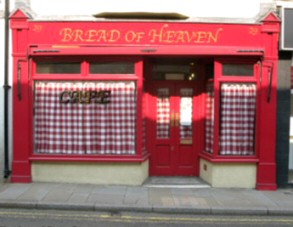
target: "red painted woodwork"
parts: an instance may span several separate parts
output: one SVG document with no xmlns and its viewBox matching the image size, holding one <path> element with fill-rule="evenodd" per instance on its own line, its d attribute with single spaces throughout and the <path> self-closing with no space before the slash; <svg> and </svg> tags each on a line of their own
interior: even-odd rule
<svg viewBox="0 0 293 227">
<path fill-rule="evenodd" d="M 256 24 L 200 23 L 194 22 L 128 21 L 36 21 L 22 10 L 16 10 L 11 17 L 11 25 L 13 42 L 13 164 L 12 182 L 31 182 L 31 161 L 119 161 L 124 162 L 135 161 L 139 162 L 145 160 L 151 154 L 151 174 L 166 175 L 199 175 L 198 164 L 199 156 L 212 162 L 257 162 L 257 189 L 276 190 L 276 172 L 275 147 L 276 141 L 277 69 L 279 28 L 280 20 L 271 12 Z M 112 76 L 106 75 L 94 76 L 83 70 L 81 75 L 41 75 L 35 74 L 35 60 L 40 59 L 69 61 L 74 58 L 82 61 L 82 68 L 86 70 L 89 59 L 102 58 L 113 59 L 117 57 L 126 58 L 136 62 L 136 69 L 135 76 L 125 76 L 124 80 L 137 80 L 137 126 L 137 155 L 130 157 L 113 156 L 109 157 L 93 157 L 51 156 L 33 155 L 33 94 L 32 85 L 34 80 L 115 80 L 117 75 Z M 154 117 L 153 110 L 153 96 L 147 92 L 162 84 L 150 80 L 150 66 L 147 62 L 149 58 L 166 56 L 187 57 L 191 56 L 200 59 L 208 58 L 215 62 L 215 88 L 217 93 L 221 81 L 227 81 L 221 74 L 221 63 L 226 62 L 238 62 L 249 61 L 255 63 L 255 74 L 253 78 L 230 78 L 231 81 L 239 82 L 256 81 L 258 88 L 256 138 L 256 155 L 252 157 L 230 156 L 219 156 L 218 149 L 219 116 L 216 115 L 215 134 L 215 154 L 208 154 L 204 152 L 205 86 L 206 79 L 203 72 L 194 87 L 196 94 L 194 98 L 194 141 L 192 146 L 179 146 L 175 139 L 170 140 L 166 143 L 156 140 L 151 136 L 155 128 L 152 124 L 145 132 L 145 122 Z M 180 83 L 168 84 L 176 94 L 176 86 L 181 87 Z M 163 153 L 156 154 L 153 146 L 159 147 Z M 219 96 L 216 96 L 216 109 L 219 110 Z M 178 137 L 178 129 L 173 127 L 173 134 Z M 174 109 L 178 108 L 175 95 L 174 100 Z M 174 155 L 170 153 L 170 146 L 174 146 Z M 158 170 L 159 165 L 170 167 Z M 181 153 L 190 154 L 179 157 Z"/>
<path fill-rule="evenodd" d="M 148 89 L 151 96 L 149 101 L 148 126 L 148 131 L 147 137 L 151 145 L 149 151 L 151 155 L 150 174 L 156 176 L 194 176 L 198 167 L 198 157 L 196 153 L 198 144 L 196 142 L 195 135 L 199 134 L 196 130 L 195 116 L 197 112 L 197 108 L 195 99 L 196 95 L 196 85 L 194 82 L 166 81 L 162 82 L 156 81 L 155 84 L 151 84 Z M 180 89 L 184 89 L 189 88 L 193 90 L 192 113 L 193 113 L 192 120 L 192 144 L 183 144 L 181 140 L 179 119 L 180 113 Z M 158 104 L 157 101 L 158 96 L 157 91 L 159 89 L 168 89 L 170 93 L 169 94 L 170 112 L 169 110 L 169 135 L 164 138 L 159 138 L 157 131 Z"/>
</svg>

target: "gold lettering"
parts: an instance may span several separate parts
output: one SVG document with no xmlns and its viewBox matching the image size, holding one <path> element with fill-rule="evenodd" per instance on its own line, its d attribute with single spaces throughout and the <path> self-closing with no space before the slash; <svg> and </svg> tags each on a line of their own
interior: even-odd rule
<svg viewBox="0 0 293 227">
<path fill-rule="evenodd" d="M 175 32 L 173 31 L 167 31 L 165 34 L 166 37 L 164 41 L 166 43 L 173 43 L 174 42 Z"/>
<path fill-rule="evenodd" d="M 167 29 L 168 25 L 169 24 L 166 24 L 162 26 L 159 32 L 155 29 L 151 29 L 149 32 L 150 40 L 150 42 L 154 43 L 155 42 L 162 42 L 163 38 L 164 31 L 166 27 Z"/>
<path fill-rule="evenodd" d="M 145 35 L 145 33 L 143 32 L 137 32 L 136 35 L 136 41 L 137 43 L 141 41 Z"/>
<path fill-rule="evenodd" d="M 141 31 L 136 31 L 130 30 L 123 33 L 117 29 L 107 30 L 98 30 L 92 29 L 86 30 L 80 29 L 64 28 L 59 31 L 59 33 L 62 42 L 104 42 L 113 43 L 118 42 L 122 38 L 124 38 L 124 41 L 128 43 L 138 43 L 142 42 L 146 35 L 149 43 L 218 43 L 220 33 L 223 31 L 223 28 L 219 28 L 215 31 L 206 31 L 172 30 L 168 30 L 169 24 L 164 24 L 158 29 L 150 29 L 148 33 Z"/>
<path fill-rule="evenodd" d="M 181 42 L 179 43 L 185 43 L 184 31 L 183 33 L 183 31 L 179 31 L 178 30 L 177 35 L 175 42 L 177 43 Z"/>
<path fill-rule="evenodd" d="M 59 102 L 62 103 L 66 104 L 69 103 L 70 99 L 69 92 L 68 91 L 65 91 L 61 92 L 61 93 L 59 97 Z M 66 98 L 68 99 L 64 99 L 64 96 L 68 97 Z"/>
<path fill-rule="evenodd" d="M 133 42 L 134 38 L 135 38 L 134 35 L 135 35 L 133 31 L 128 31 L 125 35 L 125 41 L 128 42 Z"/>
<path fill-rule="evenodd" d="M 116 30 L 111 30 L 109 40 L 109 42 L 117 42 L 120 38 L 121 34 L 120 31 Z"/>
<path fill-rule="evenodd" d="M 110 102 L 111 91 L 110 90 L 92 91 L 94 90 L 82 91 L 70 91 L 64 90 L 66 91 L 61 92 L 59 96 L 59 102 L 63 104 L 71 103 L 74 104 L 78 103 L 83 104 L 88 104 L 92 103 L 105 104 L 110 103 Z"/>
<path fill-rule="evenodd" d="M 208 40 L 209 44 L 211 42 L 217 43 L 218 41 L 218 37 L 220 32 L 224 30 L 221 28 L 219 28 L 215 33 L 214 35 L 212 32 L 209 32 L 209 36 Z"/>
<path fill-rule="evenodd" d="M 89 104 L 91 101 L 91 92 L 89 91 L 83 91 L 85 92 L 80 91 L 79 94 L 79 103 L 84 104 Z"/>
<path fill-rule="evenodd" d="M 61 41 L 64 42 L 68 42 L 72 40 L 72 29 L 70 28 L 65 28 L 61 29 L 59 33 L 61 37 Z"/>
<path fill-rule="evenodd" d="M 187 40 L 187 43 L 191 43 L 193 39 L 194 40 L 196 38 L 197 34 L 197 32 L 190 32 L 186 31 L 184 32 Z"/>
<path fill-rule="evenodd" d="M 87 37 L 88 38 L 84 41 L 89 42 L 94 42 L 96 37 L 97 31 L 95 30 L 89 30 L 85 33 Z"/>
<path fill-rule="evenodd" d="M 200 32 L 197 32 L 197 37 L 195 41 L 197 43 L 204 43 L 206 41 L 207 37 L 207 32 L 202 31 L 198 31 Z"/>
<path fill-rule="evenodd" d="M 80 29 L 76 29 L 73 33 L 74 33 L 74 37 L 73 41 L 76 42 L 80 41 L 83 42 L 84 41 L 83 37 L 84 33 L 84 31 Z"/>
<path fill-rule="evenodd" d="M 69 93 L 71 97 L 70 103 L 78 103 L 79 99 L 79 91 L 74 91 Z"/>
<path fill-rule="evenodd" d="M 101 97 L 101 103 L 104 104 L 110 103 L 110 100 L 109 99 L 111 95 L 111 91 L 109 90 L 103 90 L 105 91 L 100 91 L 99 93 Z"/>
<path fill-rule="evenodd" d="M 107 34 L 106 36 L 107 32 L 106 30 L 98 30 L 97 33 L 97 37 L 96 41 L 99 42 L 104 41 L 102 42 L 107 42 Z"/>
</svg>

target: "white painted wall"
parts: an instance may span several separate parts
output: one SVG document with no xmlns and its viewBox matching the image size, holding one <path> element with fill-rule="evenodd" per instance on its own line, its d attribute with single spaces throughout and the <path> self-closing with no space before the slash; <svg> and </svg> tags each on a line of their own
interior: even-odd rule
<svg viewBox="0 0 293 227">
<path fill-rule="evenodd" d="M 258 14 L 260 5 L 262 3 L 272 3 L 276 1 L 272 0 L 203 0 L 199 1 L 195 0 L 160 0 L 162 1 L 154 0 L 94 0 L 49 0 L 51 1 L 43 0 L 30 0 L 30 4 L 33 11 L 39 15 L 92 15 L 101 12 L 117 12 L 122 11 L 126 12 L 131 11 L 171 12 L 177 12 L 192 17 L 212 17 L 251 18 Z M 28 0 L 23 1 L 28 2 Z"/>
</svg>

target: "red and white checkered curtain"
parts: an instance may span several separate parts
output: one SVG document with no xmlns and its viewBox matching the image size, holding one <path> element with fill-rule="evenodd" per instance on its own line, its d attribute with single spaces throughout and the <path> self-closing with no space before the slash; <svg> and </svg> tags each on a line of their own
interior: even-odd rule
<svg viewBox="0 0 293 227">
<path fill-rule="evenodd" d="M 251 83 L 244 84 L 228 83 L 223 83 L 221 86 L 220 129 L 220 155 L 254 155 L 255 122 L 256 108 L 256 85 Z"/>
<path fill-rule="evenodd" d="M 68 155 L 75 154 L 81 155 L 98 154 L 135 154 L 135 139 L 136 99 L 136 93 L 135 82 L 118 81 L 102 82 L 35 82 L 35 96 L 34 135 L 35 153 L 54 154 L 64 154 Z M 111 90 L 110 102 L 106 104 L 90 103 L 85 104 L 77 103 L 60 103 L 59 99 L 60 93 L 64 91 L 78 91 L 95 90 L 93 91 L 107 90 Z"/>
<path fill-rule="evenodd" d="M 165 139 L 170 138 L 170 98 L 169 89 L 167 88 L 162 88 L 157 90 L 157 138 L 161 139 Z"/>
<path fill-rule="evenodd" d="M 214 135 L 214 88 L 213 83 L 209 83 L 207 84 L 206 97 L 206 112 L 205 131 L 205 150 L 206 152 L 213 153 Z"/>
</svg>

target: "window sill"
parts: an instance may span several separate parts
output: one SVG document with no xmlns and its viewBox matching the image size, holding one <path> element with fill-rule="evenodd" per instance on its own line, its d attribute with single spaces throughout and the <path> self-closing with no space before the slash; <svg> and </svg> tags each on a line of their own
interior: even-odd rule
<svg viewBox="0 0 293 227">
<path fill-rule="evenodd" d="M 212 154 L 208 153 L 201 152 L 199 155 L 201 159 L 202 158 L 208 161 L 215 163 L 255 163 L 259 162 L 259 159 L 255 156 L 227 156 L 229 155 L 223 156 L 218 156 L 214 157 Z"/>
<path fill-rule="evenodd" d="M 40 155 L 35 155 L 29 158 L 30 161 L 37 162 L 142 162 L 146 161 L 149 157 L 149 153 L 144 153 L 146 154 L 138 155 L 91 155 L 93 156 L 87 155 L 58 155 L 46 155 L 48 154 Z"/>
</svg>

